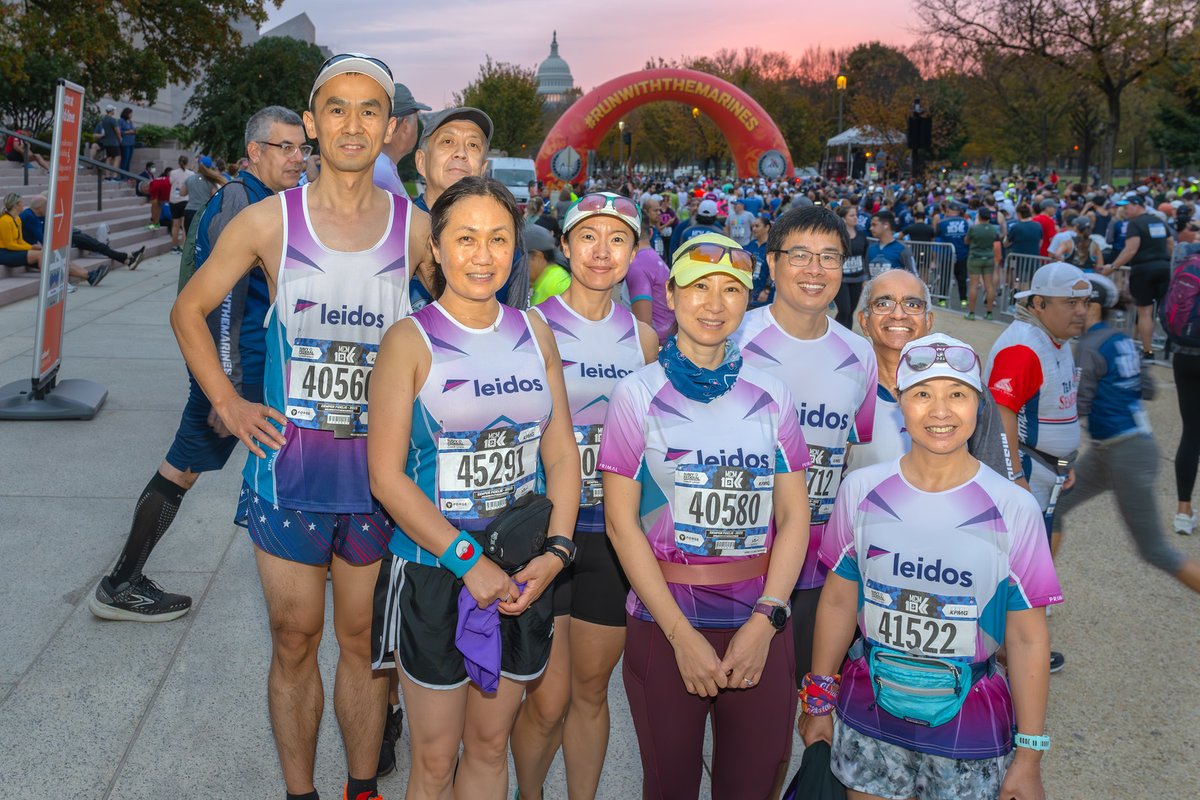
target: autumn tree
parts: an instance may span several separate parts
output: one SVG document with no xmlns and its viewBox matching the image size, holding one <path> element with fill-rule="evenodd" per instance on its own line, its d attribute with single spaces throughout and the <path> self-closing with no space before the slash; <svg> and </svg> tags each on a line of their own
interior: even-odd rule
<svg viewBox="0 0 1200 800">
<path fill-rule="evenodd" d="M 1122 117 L 1122 104 L 1128 90 L 1158 69 L 1174 63 L 1193 70 L 1197 62 L 1193 38 L 1200 0 L 1011 0 L 1005 4 L 979 0 L 915 0 L 926 33 L 969 66 L 973 54 L 986 50 L 1029 55 L 1059 67 L 1065 74 L 1095 90 L 1106 106 L 1101 152 L 1102 178 L 1110 183 Z"/>
<path fill-rule="evenodd" d="M 32 85 L 42 85 L 41 68 L 49 60 L 60 70 L 59 76 L 83 85 L 90 98 L 105 95 L 152 103 L 158 91 L 172 82 L 188 84 L 218 56 L 234 52 L 241 46 L 236 24 L 244 18 L 258 25 L 266 20 L 266 0 L 115 0 L 81 3 L 76 0 L 41 0 L 26 2 L 0 2 L 0 77 L 8 90 L 29 91 Z M 47 107 L 53 103 L 52 92 L 40 102 Z M 268 0 L 278 8 L 283 0 Z"/>
<path fill-rule="evenodd" d="M 316 75 L 326 57 L 316 45 L 287 37 L 271 36 L 260 40 L 244 50 L 218 58 L 211 66 L 188 103 L 188 112 L 195 118 L 191 137 L 211 154 L 237 159 L 245 152 L 244 129 L 249 117 L 266 106 L 279 105 L 300 113 L 307 107 L 309 86 L 295 76 Z"/>
<path fill-rule="evenodd" d="M 544 135 L 542 124 L 542 102 L 537 93 L 538 84 L 535 69 L 494 61 L 487 55 L 477 78 L 461 92 L 454 95 L 455 105 L 476 107 L 487 113 L 493 122 L 495 131 L 491 141 L 492 148 L 505 151 L 512 157 L 533 156 Z"/>
</svg>

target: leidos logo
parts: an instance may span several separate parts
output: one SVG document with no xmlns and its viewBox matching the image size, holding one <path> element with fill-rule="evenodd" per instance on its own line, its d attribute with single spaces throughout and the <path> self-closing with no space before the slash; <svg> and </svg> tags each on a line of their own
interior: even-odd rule
<svg viewBox="0 0 1200 800">
<path fill-rule="evenodd" d="M 809 409 L 803 401 L 798 408 L 799 418 L 802 425 L 812 428 L 823 428 L 843 430 L 849 426 L 849 415 L 841 414 L 831 411 L 827 412 L 824 402 L 815 408 Z"/>
<path fill-rule="evenodd" d="M 943 583 L 951 585 L 958 585 L 964 588 L 973 587 L 973 574 L 969 571 L 960 572 L 951 567 L 943 568 L 941 557 L 932 563 L 926 564 L 921 556 L 915 562 L 902 560 L 901 554 L 897 553 L 893 557 L 893 575 L 909 578 L 918 578 L 933 583 Z"/>
<path fill-rule="evenodd" d="M 752 468 L 767 468 L 773 466 L 773 462 L 764 454 L 745 453 L 740 446 L 736 451 L 728 453 L 723 449 L 719 450 L 717 455 L 707 455 L 701 450 L 696 451 L 697 464 L 718 464 L 729 466 Z"/>
<path fill-rule="evenodd" d="M 382 329 L 384 325 L 384 316 L 367 310 L 361 304 L 353 309 L 344 304 L 339 308 L 331 308 L 323 302 L 320 306 L 320 318 L 321 324 L 332 325 L 344 325 Z M 296 302 L 294 309 L 294 314 L 306 311 L 317 306 L 315 302 L 301 299 Z"/>
<path fill-rule="evenodd" d="M 524 378 L 519 379 L 514 375 L 510 375 L 507 379 L 497 378 L 481 381 L 477 380 L 453 379 L 446 380 L 443 385 L 443 393 L 449 392 L 469 383 L 477 397 L 543 391 L 545 387 L 539 378 L 528 379 Z"/>
</svg>

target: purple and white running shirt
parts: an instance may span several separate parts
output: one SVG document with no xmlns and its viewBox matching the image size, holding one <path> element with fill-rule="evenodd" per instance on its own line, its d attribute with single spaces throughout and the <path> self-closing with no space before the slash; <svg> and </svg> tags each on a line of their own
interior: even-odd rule
<svg viewBox="0 0 1200 800">
<path fill-rule="evenodd" d="M 934 493 L 917 490 L 902 476 L 899 459 L 859 469 L 845 476 L 820 548 L 820 559 L 839 576 L 859 584 L 859 631 L 874 646 L 968 663 L 986 662 L 1003 644 L 1007 613 L 1062 602 L 1062 593 L 1050 554 L 1041 512 L 1033 495 L 981 464 L 973 478 L 950 490 Z M 975 683 L 956 719 L 931 729 L 894 717 L 876 706 L 866 657 L 845 665 L 836 709 L 843 722 L 862 733 L 911 750 L 958 759 L 990 758 L 1009 753 L 1015 720 L 1007 679 L 999 671 Z"/>
<path fill-rule="evenodd" d="M 797 583 L 798 590 L 823 586 L 826 569 L 816 557 L 824 528 L 830 515 L 845 468 L 847 445 L 872 441 L 875 412 L 877 373 L 876 357 L 868 340 L 829 320 L 826 333 L 817 339 L 803 340 L 791 336 L 778 325 L 769 305 L 748 312 L 734 338 L 747 362 L 782 380 L 792 393 L 812 463 L 806 475 L 810 506 L 810 534 L 808 552 Z"/>
<path fill-rule="evenodd" d="M 732 389 L 707 404 L 688 399 L 670 384 L 661 365 L 653 363 L 619 381 L 610 400 L 599 455 L 599 469 L 641 482 L 640 522 L 655 556 L 660 561 L 693 564 L 722 563 L 769 553 L 774 539 L 772 494 L 775 474 L 805 470 L 810 460 L 789 391 L 781 381 L 749 365 L 744 364 Z M 696 628 L 737 628 L 748 619 L 766 581 L 761 577 L 723 586 L 694 586 L 668 583 L 669 590 L 689 622 Z M 653 618 L 632 590 L 627 603 L 628 614 L 648 622 Z"/>
<path fill-rule="evenodd" d="M 617 381 L 645 365 L 636 320 L 627 308 L 612 301 L 609 313 L 603 319 L 593 321 L 579 315 L 559 296 L 552 296 L 531 310 L 544 319 L 554 335 L 560 355 L 576 443 L 579 449 L 581 465 L 581 497 L 576 529 L 587 532 L 603 532 L 605 527 L 601 478 L 596 469 L 599 445 L 603 434 L 603 424 L 610 396 Z"/>
<path fill-rule="evenodd" d="M 306 201 L 308 185 L 279 193 L 283 211 L 283 243 L 274 301 L 266 317 L 267 349 L 264 381 L 265 403 L 286 416 L 285 443 L 278 451 L 267 449 L 265 459 L 250 453 L 242 476 L 261 499 L 290 509 L 332 513 L 368 513 L 376 510 L 367 475 L 366 439 L 368 420 L 368 386 L 380 342 L 388 327 L 409 314 L 407 247 L 411 207 L 408 199 L 389 194 L 394 206 L 383 236 L 370 249 L 349 253 L 326 248 L 313 231 Z"/>
</svg>

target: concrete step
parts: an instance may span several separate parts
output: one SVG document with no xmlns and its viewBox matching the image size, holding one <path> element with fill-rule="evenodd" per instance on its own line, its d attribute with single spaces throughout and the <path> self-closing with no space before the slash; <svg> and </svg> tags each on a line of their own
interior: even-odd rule
<svg viewBox="0 0 1200 800">
<path fill-rule="evenodd" d="M 0 306 L 26 299 L 37 295 L 40 287 L 40 274 L 22 271 L 22 274 L 6 277 L 0 277 Z"/>
</svg>

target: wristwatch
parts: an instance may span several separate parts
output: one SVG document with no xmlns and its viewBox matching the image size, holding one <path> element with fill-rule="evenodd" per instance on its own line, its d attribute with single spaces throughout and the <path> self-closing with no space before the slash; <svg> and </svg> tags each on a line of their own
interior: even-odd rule
<svg viewBox="0 0 1200 800">
<path fill-rule="evenodd" d="M 788 621 L 789 615 L 787 607 L 764 602 L 759 602 L 754 607 L 753 612 L 765 615 L 777 632 L 783 630 Z"/>
<path fill-rule="evenodd" d="M 1050 747 L 1051 740 L 1049 736 L 1045 735 L 1030 735 L 1017 733 L 1014 737 L 1014 744 L 1018 747 L 1039 751 L 1047 751 Z"/>
<path fill-rule="evenodd" d="M 544 552 L 549 551 L 553 548 L 560 548 L 560 554 L 566 556 L 564 566 L 569 566 L 575 559 L 577 547 L 571 539 L 563 536 L 551 536 L 546 538 L 544 546 Z"/>
</svg>

